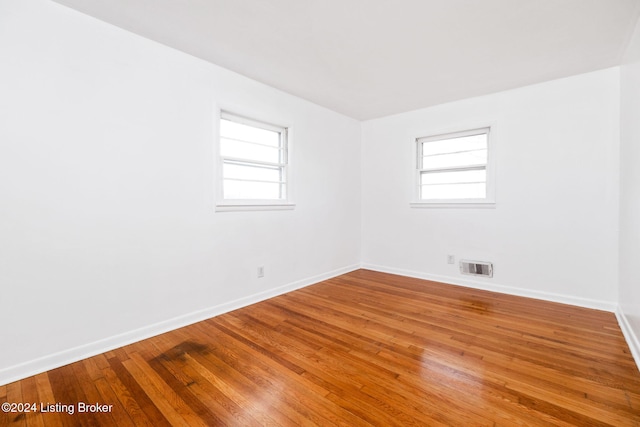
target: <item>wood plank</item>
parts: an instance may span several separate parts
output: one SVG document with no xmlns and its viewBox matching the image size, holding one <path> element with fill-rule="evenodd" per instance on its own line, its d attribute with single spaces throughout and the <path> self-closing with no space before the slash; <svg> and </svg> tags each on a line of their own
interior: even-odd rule
<svg viewBox="0 0 640 427">
<path fill-rule="evenodd" d="M 66 365 L 66 366 L 49 371 L 48 375 L 55 400 L 50 403 L 61 406 L 60 418 L 65 426 L 83 425 L 96 426 L 100 425 L 97 415 L 93 413 L 82 413 L 77 410 L 78 403 L 83 402 L 87 402 L 87 398 L 84 393 L 83 386 L 75 376 L 72 365 Z M 53 411 L 59 411 L 56 407 Z"/>
<path fill-rule="evenodd" d="M 198 417 L 194 415 L 189 411 L 185 410 L 186 406 L 176 393 L 172 390 L 149 368 L 147 364 L 138 357 L 134 359 L 134 354 L 130 354 L 129 359 L 123 362 L 124 366 L 137 381 L 140 386 L 146 393 L 171 425 L 176 426 L 199 426 L 204 427 L 205 423 Z"/>
<path fill-rule="evenodd" d="M 24 403 L 35 404 L 38 409 L 40 400 L 37 389 L 37 385 L 35 377 L 31 377 L 22 381 L 22 397 Z M 36 409 L 37 410 L 26 413 L 26 421 L 27 427 L 44 427 L 44 422 L 43 417 L 40 411 Z"/>
<path fill-rule="evenodd" d="M 17 403 L 23 403 L 22 388 L 24 381 L 12 382 L 14 383 L 7 384 L 7 394 L 6 398 L 8 403 L 16 404 Z M 11 412 L 7 412 L 7 418 L 8 422 L 11 426 L 22 427 L 27 427 L 26 418 L 26 413 L 22 412 L 13 411 L 13 408 L 11 408 Z"/>
<path fill-rule="evenodd" d="M 114 392 L 110 384 L 103 375 L 93 381 L 100 396 L 100 401 L 106 404 L 113 404 L 113 409 L 111 413 L 117 427 L 135 427 L 134 423 L 124 407 Z"/>
<path fill-rule="evenodd" d="M 0 388 L 0 404 L 7 403 L 7 385 L 1 385 Z M 0 410 L 0 426 L 7 425 L 9 425 L 9 415 L 7 412 Z"/>
<path fill-rule="evenodd" d="M 223 425 L 220 417 L 216 415 L 216 411 L 204 403 L 199 396 L 199 390 L 190 386 L 191 382 L 190 378 L 184 382 L 180 380 L 187 377 L 178 368 L 173 372 L 161 363 L 157 357 L 151 357 L 148 352 L 146 358 L 150 366 L 163 380 L 168 386 L 172 388 L 189 407 L 193 413 L 210 425 Z"/>
<path fill-rule="evenodd" d="M 108 359 L 112 370 L 125 388 L 128 394 L 142 411 L 153 427 L 167 427 L 171 425 L 169 421 L 164 416 L 161 410 L 154 403 L 145 392 L 138 382 L 138 380 L 142 381 L 142 379 L 137 378 L 130 374 L 128 370 L 124 367 L 121 361 L 115 356 Z"/>
<path fill-rule="evenodd" d="M 152 422 L 146 415 L 134 397 L 129 389 L 120 379 L 114 370 L 109 367 L 103 370 L 104 376 L 104 380 L 111 390 L 111 394 L 104 384 L 100 387 L 104 396 L 110 394 L 115 395 L 119 403 L 135 426 L 153 427 L 154 426 Z M 98 380 L 98 386 L 102 383 Z"/>
<path fill-rule="evenodd" d="M 118 427 L 118 424 L 112 415 L 113 409 L 113 402 L 109 401 L 104 401 L 96 386 L 95 382 L 87 371 L 85 363 L 75 363 L 68 366 L 69 370 L 73 372 L 78 386 L 84 397 L 82 403 L 89 405 L 98 405 L 102 406 L 106 405 L 111 411 L 91 413 L 92 417 L 98 426 L 113 426 Z M 79 412 L 80 408 L 78 404 L 81 402 L 76 402 L 76 408 Z"/>
<path fill-rule="evenodd" d="M 50 382 L 48 373 L 43 373 L 35 376 L 36 387 L 38 395 L 38 403 L 46 405 L 51 404 L 56 402 L 53 390 Z M 59 427 L 64 425 L 61 414 L 53 412 L 49 412 L 45 413 L 41 413 L 45 426 Z"/>
<path fill-rule="evenodd" d="M 0 386 L 0 400 L 26 399 L 54 403 L 101 402 L 114 405 L 111 414 L 0 414 L 0 425 L 35 426 L 111 425 L 126 426 L 210 425 L 339 426 L 448 426 L 452 425 L 505 426 L 640 426 L 640 374 L 612 313 L 369 271 L 359 270 L 308 287 L 8 385 Z"/>
</svg>

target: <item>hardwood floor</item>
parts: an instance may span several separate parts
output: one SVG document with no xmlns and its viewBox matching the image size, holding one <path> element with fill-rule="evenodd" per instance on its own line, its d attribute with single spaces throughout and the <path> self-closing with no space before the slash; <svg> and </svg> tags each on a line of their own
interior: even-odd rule
<svg viewBox="0 0 640 427">
<path fill-rule="evenodd" d="M 360 270 L 181 329 L 0 387 L 0 402 L 37 402 L 36 413 L 0 413 L 0 425 L 33 426 L 250 426 L 255 425 L 320 426 L 517 426 L 640 426 L 640 375 L 612 313 L 498 294 L 364 270 Z M 80 402 L 112 406 L 109 412 L 78 412 Z M 56 412 L 41 412 L 39 403 L 66 404 Z"/>
</svg>

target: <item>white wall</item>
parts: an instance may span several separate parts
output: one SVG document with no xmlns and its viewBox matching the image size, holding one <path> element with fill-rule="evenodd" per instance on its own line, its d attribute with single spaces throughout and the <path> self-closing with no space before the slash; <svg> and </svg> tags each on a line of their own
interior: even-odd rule
<svg viewBox="0 0 640 427">
<path fill-rule="evenodd" d="M 638 365 L 640 366 L 640 206 L 640 22 L 636 27 L 635 32 L 626 53 L 625 62 L 621 69 L 621 192 L 620 215 L 620 264 L 619 319 Z"/>
<path fill-rule="evenodd" d="M 127 342 L 355 268 L 360 260 L 360 126 L 358 122 L 45 0 L 3 0 L 0 4 L 0 338 L 0 384 Z M 292 127 L 295 211 L 214 213 L 214 118 L 220 106 L 238 113 Z M 265 266 L 265 278 L 256 279 L 256 266 Z"/>
<path fill-rule="evenodd" d="M 403 274 L 611 310 L 617 302 L 617 253 L 619 137 L 619 71 L 614 68 L 365 122 L 363 128 L 363 261 L 365 267 Z M 496 209 L 418 209 L 409 207 L 413 192 L 415 159 L 413 138 L 446 129 L 472 127 L 495 121 L 497 166 Z M 457 263 L 460 258 L 494 262 L 495 276 L 491 279 L 460 276 Z M 456 255 L 456 265 L 447 265 L 447 253 Z"/>
</svg>

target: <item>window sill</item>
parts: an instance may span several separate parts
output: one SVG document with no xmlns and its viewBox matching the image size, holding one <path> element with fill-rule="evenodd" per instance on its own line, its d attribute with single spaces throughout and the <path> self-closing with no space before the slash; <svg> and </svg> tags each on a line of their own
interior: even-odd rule
<svg viewBox="0 0 640 427">
<path fill-rule="evenodd" d="M 455 201 L 439 202 L 433 201 L 435 202 L 420 201 L 422 202 L 411 202 L 410 205 L 411 208 L 470 208 L 491 209 L 495 209 L 496 203 L 492 201 Z"/>
<path fill-rule="evenodd" d="M 247 211 L 261 211 L 284 210 L 292 210 L 296 207 L 294 203 L 268 203 L 260 204 L 252 203 L 244 203 L 246 204 L 239 203 L 235 204 L 231 203 L 222 204 L 216 205 L 215 210 L 217 212 Z"/>
</svg>

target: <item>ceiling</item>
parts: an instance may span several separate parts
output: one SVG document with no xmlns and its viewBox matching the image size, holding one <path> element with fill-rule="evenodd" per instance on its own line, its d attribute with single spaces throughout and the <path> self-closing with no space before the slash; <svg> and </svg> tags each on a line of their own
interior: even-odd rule
<svg viewBox="0 0 640 427">
<path fill-rule="evenodd" d="M 640 13 L 640 0 L 250 0 L 55 0 L 60 3 L 130 31 L 193 55 L 354 118 L 364 120 L 403 112 L 456 100 L 619 65 L 625 48 Z"/>
</svg>

